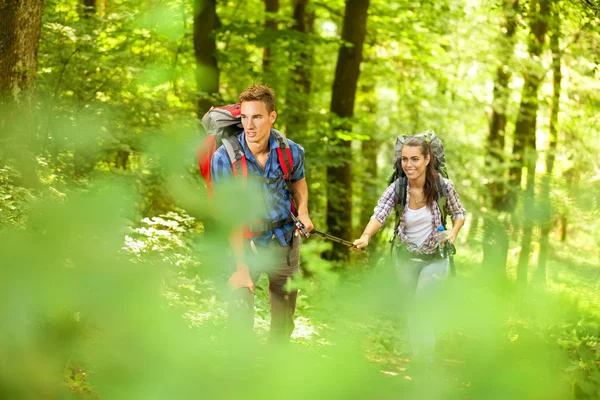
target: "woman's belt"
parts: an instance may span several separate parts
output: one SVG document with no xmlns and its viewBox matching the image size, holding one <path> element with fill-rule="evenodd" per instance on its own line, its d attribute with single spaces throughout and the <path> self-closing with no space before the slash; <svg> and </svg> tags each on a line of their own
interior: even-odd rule
<svg viewBox="0 0 600 400">
<path fill-rule="evenodd" d="M 429 254 L 425 254 L 413 252 L 410 251 L 404 247 L 402 247 L 403 252 L 406 257 L 412 261 L 418 261 L 425 262 L 438 260 L 443 258 L 439 253 L 437 250 L 433 253 Z"/>
</svg>

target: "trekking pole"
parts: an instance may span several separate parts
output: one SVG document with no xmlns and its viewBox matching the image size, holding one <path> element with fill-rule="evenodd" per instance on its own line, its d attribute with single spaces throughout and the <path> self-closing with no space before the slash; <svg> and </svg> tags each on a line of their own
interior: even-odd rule
<svg viewBox="0 0 600 400">
<path fill-rule="evenodd" d="M 342 244 L 349 247 L 357 249 L 364 252 L 364 249 L 358 249 L 353 243 L 338 237 L 322 232 L 315 230 L 309 233 L 302 222 L 298 220 L 298 218 L 292 214 L 290 214 L 292 219 L 295 223 L 296 227 L 302 234 L 305 238 L 309 238 L 311 234 L 315 234 L 320 236 L 326 239 Z"/>
<path fill-rule="evenodd" d="M 446 246 L 446 250 L 448 255 L 450 268 L 451 275 L 452 277 L 456 277 L 456 272 L 454 260 L 454 254 L 456 254 L 456 249 L 454 245 L 450 243 L 449 242 Z"/>
<path fill-rule="evenodd" d="M 358 249 L 352 242 L 350 242 L 332 235 L 316 230 L 313 230 L 312 233 L 320 236 L 326 239 L 345 245 L 349 247 Z M 362 251 L 364 249 L 359 249 L 360 250 Z"/>
<path fill-rule="evenodd" d="M 309 238 L 310 236 L 310 234 L 306 229 L 303 223 L 292 213 L 293 214 L 290 214 L 292 219 L 295 224 L 296 228 L 300 231 L 305 238 Z"/>
</svg>

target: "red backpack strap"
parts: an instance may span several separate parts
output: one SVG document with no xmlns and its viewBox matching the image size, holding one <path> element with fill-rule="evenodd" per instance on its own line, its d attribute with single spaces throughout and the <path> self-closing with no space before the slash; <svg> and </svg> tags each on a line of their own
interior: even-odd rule
<svg viewBox="0 0 600 400">
<path fill-rule="evenodd" d="M 279 145 L 277 149 L 277 154 L 280 165 L 284 174 L 284 177 L 288 184 L 288 190 L 292 193 L 290 186 L 290 181 L 294 166 L 292 154 L 288 139 L 280 131 L 273 129 L 270 130 L 274 135 Z M 291 211 L 295 216 L 296 212 L 296 207 L 294 202 L 293 197 L 290 197 Z"/>
<path fill-rule="evenodd" d="M 276 149 L 277 151 L 278 159 L 284 175 L 286 181 L 290 181 L 293 170 L 294 165 L 291 150 L 288 139 L 280 131 L 273 129 L 271 131 L 274 135 L 280 147 Z"/>
<path fill-rule="evenodd" d="M 242 147 L 237 138 L 238 137 L 225 137 L 222 141 L 230 160 L 231 164 L 232 164 L 233 174 L 235 177 L 239 176 L 240 172 L 242 177 L 245 178 L 248 176 L 247 161 Z"/>
<path fill-rule="evenodd" d="M 197 154 L 200 171 L 202 175 L 205 180 L 209 194 L 212 195 L 213 188 L 212 179 L 210 172 L 210 170 L 212 155 L 217 149 L 215 136 L 210 135 L 206 137 L 203 143 L 197 150 Z"/>
</svg>

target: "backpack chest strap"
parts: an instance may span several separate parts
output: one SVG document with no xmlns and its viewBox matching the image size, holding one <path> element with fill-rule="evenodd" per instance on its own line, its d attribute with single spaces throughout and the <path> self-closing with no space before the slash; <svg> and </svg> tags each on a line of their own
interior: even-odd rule
<svg viewBox="0 0 600 400">
<path fill-rule="evenodd" d="M 284 226 L 293 222 L 292 217 L 287 218 L 279 221 L 271 222 L 267 222 L 259 221 L 246 226 L 244 230 L 244 236 L 247 238 L 251 238 L 259 235 L 265 232 L 271 231 L 275 229 L 284 227 Z"/>
</svg>

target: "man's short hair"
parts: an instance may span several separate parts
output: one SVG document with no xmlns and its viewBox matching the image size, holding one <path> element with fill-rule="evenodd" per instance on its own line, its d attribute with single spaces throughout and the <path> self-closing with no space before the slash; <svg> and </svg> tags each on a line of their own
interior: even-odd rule
<svg viewBox="0 0 600 400">
<path fill-rule="evenodd" d="M 275 109 L 275 94 L 274 90 L 267 86 L 262 84 L 253 84 L 241 93 L 238 100 L 239 103 L 255 101 L 260 101 L 264 103 L 269 113 L 273 112 Z"/>
</svg>

